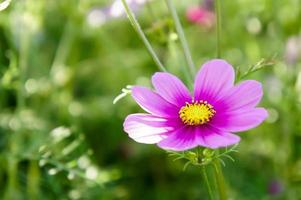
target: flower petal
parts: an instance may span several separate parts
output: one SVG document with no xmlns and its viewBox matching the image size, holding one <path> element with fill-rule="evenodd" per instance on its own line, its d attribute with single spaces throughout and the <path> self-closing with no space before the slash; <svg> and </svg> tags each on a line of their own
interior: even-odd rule
<svg viewBox="0 0 301 200">
<path fill-rule="evenodd" d="M 178 117 L 178 111 L 179 111 L 177 107 L 163 99 L 161 96 L 156 93 L 145 87 L 138 86 L 134 86 L 132 89 L 132 95 L 133 97 L 140 106 L 146 111 L 156 116 L 166 117 L 170 117 L 173 118 Z"/>
<path fill-rule="evenodd" d="M 229 146 L 237 143 L 240 141 L 240 137 L 236 135 L 227 132 L 223 132 L 215 128 L 214 128 L 207 126 L 202 126 L 204 127 L 199 127 L 196 135 L 197 141 L 198 144 L 205 147 L 215 149 L 217 148 Z"/>
<path fill-rule="evenodd" d="M 213 126 L 219 129 L 225 130 L 231 132 L 235 132 L 246 131 L 246 130 L 254 128 L 260 124 L 266 119 L 268 115 L 267 111 L 263 108 L 251 108 L 253 109 L 238 110 L 222 113 L 215 116 L 210 123 Z"/>
<path fill-rule="evenodd" d="M 223 106 L 224 110 L 228 110 L 226 112 L 233 110 L 242 109 L 247 109 L 254 108 L 260 101 L 263 95 L 262 84 L 257 81 L 251 80 L 247 80 L 235 86 L 227 92 L 227 94 L 222 97 L 218 102 Z"/>
<path fill-rule="evenodd" d="M 191 101 L 191 96 L 189 91 L 185 85 L 175 76 L 169 73 L 159 72 L 158 72 L 154 74 L 152 78 L 152 82 L 155 88 L 156 92 L 166 100 L 171 103 L 179 107 L 185 105 L 185 102 Z"/>
<path fill-rule="evenodd" d="M 194 88 L 195 86 L 194 92 L 194 96 L 195 100 L 206 100 L 210 102 L 211 103 L 213 103 L 218 96 L 223 96 L 224 92 L 225 92 L 230 89 L 234 85 L 234 81 L 235 75 L 233 67 L 230 64 L 223 60 L 219 59 L 215 59 L 207 62 L 202 66 L 197 75 L 196 78 Z"/>
<path fill-rule="evenodd" d="M 132 114 L 128 116 L 127 117 L 123 125 L 124 127 L 124 131 L 128 133 L 129 137 L 136 141 L 136 142 L 149 144 L 153 144 L 158 142 L 165 138 L 168 133 L 173 130 L 172 125 L 167 119 L 160 118 L 149 114 Z"/>
<path fill-rule="evenodd" d="M 198 145 L 195 138 L 195 127 L 191 127 L 183 126 L 184 127 L 180 128 L 169 134 L 167 138 L 162 140 L 158 144 L 159 147 L 165 149 L 177 151 L 182 151 L 194 148 L 195 147 Z"/>
</svg>

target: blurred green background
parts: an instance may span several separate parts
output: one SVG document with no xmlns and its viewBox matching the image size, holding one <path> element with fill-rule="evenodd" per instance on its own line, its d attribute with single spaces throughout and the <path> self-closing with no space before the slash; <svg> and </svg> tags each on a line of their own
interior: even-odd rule
<svg viewBox="0 0 301 200">
<path fill-rule="evenodd" d="M 0 10 L 0 199 L 10 200 L 61 199 L 130 199 L 147 200 L 162 199 L 180 200 L 209 199 L 199 169 L 190 166 L 184 173 L 183 162 L 172 160 L 165 151 L 153 145 L 146 145 L 135 143 L 123 131 L 122 121 L 129 113 L 142 112 L 129 95 L 113 105 L 113 100 L 126 85 L 143 85 L 150 86 L 150 77 L 158 69 L 139 38 L 124 15 L 122 7 L 114 1 L 103 0 L 11 0 L 7 8 Z M 241 133 L 242 140 L 238 148 L 239 153 L 233 154 L 235 162 L 227 161 L 224 170 L 231 198 L 241 200 L 276 199 L 301 200 L 301 62 L 301 0 L 237 0 L 235 1 L 222 1 L 222 57 L 244 72 L 263 58 L 272 59 L 276 64 L 262 69 L 246 78 L 258 80 L 263 83 L 265 94 L 261 105 L 268 109 L 269 117 L 261 126 L 246 133 Z M 169 71 L 185 80 L 185 60 L 164 0 L 153 0 L 133 7 L 140 23 L 162 61 Z M 195 6 L 205 6 L 205 2 L 194 0 L 174 0 L 189 43 L 194 61 L 199 68 L 204 61 L 215 57 L 216 49 L 215 28 L 189 22 L 185 15 L 189 8 Z"/>
</svg>

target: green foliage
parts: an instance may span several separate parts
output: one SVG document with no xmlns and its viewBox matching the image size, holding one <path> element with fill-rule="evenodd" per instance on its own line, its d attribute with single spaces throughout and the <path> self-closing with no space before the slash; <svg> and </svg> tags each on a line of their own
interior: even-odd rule
<svg viewBox="0 0 301 200">
<path fill-rule="evenodd" d="M 0 5 L 0 189 L 0 199 L 10 200 L 37 199 L 183 199 L 207 199 L 206 186 L 198 169 L 192 167 L 183 172 L 183 162 L 173 162 L 164 151 L 155 146 L 138 144 L 129 139 L 122 129 L 122 123 L 128 113 L 142 112 L 130 97 L 130 89 L 126 85 L 150 85 L 150 77 L 158 69 L 126 17 L 112 19 L 100 25 L 94 25 L 87 19 L 92 9 L 109 6 L 113 1 L 103 0 L 63 0 L 59 1 L 45 0 L 1 0 Z M 294 62 L 289 62 L 286 53 L 286 42 L 292 36 L 300 36 L 300 27 L 301 9 L 299 0 L 241 0 L 239 1 L 222 1 L 222 32 L 221 36 L 222 56 L 236 67 L 238 81 L 249 78 L 256 79 L 263 83 L 264 93 L 262 106 L 268 108 L 269 116 L 265 123 L 247 133 L 241 133 L 241 143 L 235 149 L 229 148 L 217 152 L 203 149 L 196 152 L 173 153 L 188 164 L 206 164 L 221 158 L 226 165 L 224 169 L 231 199 L 253 200 L 262 199 L 282 199 L 295 200 L 301 197 L 301 147 L 300 143 L 301 135 L 301 73 L 300 50 Z M 190 85 L 192 81 L 185 67 L 185 59 L 176 30 L 164 1 L 154 0 L 140 9 L 136 14 L 137 18 L 164 67 Z M 196 0 L 175 1 L 179 17 L 183 26 L 193 59 L 198 69 L 203 62 L 216 56 L 216 41 L 214 28 L 205 28 L 188 22 L 185 17 L 186 8 L 200 3 Z M 276 180 L 284 189 L 274 197 L 268 189 L 271 183 Z M 114 105 L 113 100 L 121 91 L 122 101 Z M 237 149 L 239 153 L 232 154 Z"/>
<path fill-rule="evenodd" d="M 201 167 L 212 164 L 215 160 L 219 160 L 225 167 L 226 165 L 223 159 L 227 158 L 228 159 L 234 162 L 235 161 L 233 157 L 230 154 L 234 152 L 237 152 L 236 147 L 237 149 L 237 145 L 235 145 L 230 148 L 225 148 L 223 152 L 213 150 L 206 148 L 202 149 L 201 147 L 195 149 L 195 151 L 191 150 L 192 151 L 176 152 L 171 151 L 170 150 L 169 155 L 176 158 L 172 161 L 180 160 L 184 160 L 186 162 L 185 163 L 183 168 L 184 172 L 189 165 L 194 165 L 200 167 Z"/>
</svg>

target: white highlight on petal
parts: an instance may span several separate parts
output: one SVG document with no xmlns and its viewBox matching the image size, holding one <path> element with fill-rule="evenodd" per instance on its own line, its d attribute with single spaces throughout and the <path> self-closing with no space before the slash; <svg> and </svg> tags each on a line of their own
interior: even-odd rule
<svg viewBox="0 0 301 200">
<path fill-rule="evenodd" d="M 138 114 L 136 115 L 132 115 L 128 116 L 124 124 L 124 131 L 128 133 L 129 137 L 136 141 L 136 142 L 148 144 L 152 144 L 160 142 L 162 139 L 166 138 L 166 133 L 172 130 L 172 129 L 173 128 L 164 126 L 164 123 L 168 120 L 164 119 L 155 117 L 142 114 Z M 162 123 L 161 127 L 160 123 Z"/>
</svg>

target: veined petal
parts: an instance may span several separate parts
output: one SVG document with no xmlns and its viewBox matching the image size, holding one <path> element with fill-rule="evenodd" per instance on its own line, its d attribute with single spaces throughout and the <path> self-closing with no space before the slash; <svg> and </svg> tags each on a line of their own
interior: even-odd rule
<svg viewBox="0 0 301 200">
<path fill-rule="evenodd" d="M 152 144 L 157 143 L 163 139 L 166 138 L 167 134 L 174 129 L 171 124 L 167 119 L 160 118 L 149 114 L 130 114 L 132 115 L 127 116 L 123 125 L 124 126 L 124 130 L 129 136 L 131 138 L 137 142 L 141 143 Z"/>
<path fill-rule="evenodd" d="M 190 102 L 192 98 L 191 97 L 190 93 L 186 86 L 175 76 L 169 73 L 159 72 L 158 72 L 154 74 L 152 78 L 152 82 L 155 88 L 156 92 L 166 100 L 171 103 L 179 107 L 183 107 L 182 106 L 186 104 L 184 103 L 189 101 Z"/>
<path fill-rule="evenodd" d="M 177 107 L 163 99 L 161 96 L 156 93 L 145 87 L 138 86 L 134 86 L 132 89 L 132 95 L 133 97 L 140 106 L 146 111 L 156 116 L 165 117 L 169 117 L 174 118 L 178 117 L 178 111 L 179 111 Z"/>
<path fill-rule="evenodd" d="M 198 145 L 196 141 L 195 134 L 195 127 L 188 127 L 184 126 L 181 128 L 177 129 L 169 134 L 167 138 L 162 140 L 158 144 L 159 147 L 165 149 L 177 151 L 182 151 L 194 148 L 195 147 Z"/>
<path fill-rule="evenodd" d="M 197 129 L 196 138 L 198 145 L 209 148 L 215 149 L 217 148 L 229 146 L 237 143 L 240 141 L 240 137 L 236 135 L 226 132 L 221 131 L 215 128 L 214 128 L 207 126 L 202 126 L 204 127 L 200 127 Z"/>
<path fill-rule="evenodd" d="M 220 96 L 223 96 L 224 93 L 233 87 L 235 75 L 233 67 L 225 61 L 220 59 L 215 59 L 207 62 L 203 65 L 197 74 L 195 81 L 194 90 L 194 96 L 195 100 L 206 100 L 212 103 Z"/>
<path fill-rule="evenodd" d="M 235 132 L 244 131 L 254 128 L 260 124 L 266 119 L 268 115 L 267 111 L 263 108 L 251 108 L 253 109 L 238 110 L 221 113 L 216 115 L 210 123 L 213 127 L 231 132 Z"/>
<path fill-rule="evenodd" d="M 246 80 L 248 81 L 244 81 L 230 89 L 228 93 L 221 98 L 218 102 L 225 108 L 224 111 L 229 112 L 227 111 L 238 110 L 238 109 L 243 110 L 253 108 L 259 103 L 263 95 L 262 85 L 258 81 L 250 80 Z"/>
</svg>

